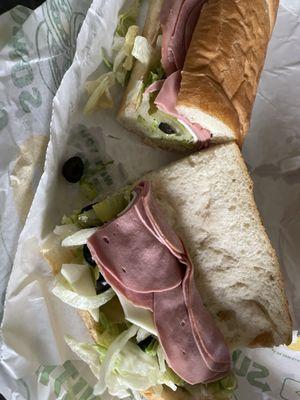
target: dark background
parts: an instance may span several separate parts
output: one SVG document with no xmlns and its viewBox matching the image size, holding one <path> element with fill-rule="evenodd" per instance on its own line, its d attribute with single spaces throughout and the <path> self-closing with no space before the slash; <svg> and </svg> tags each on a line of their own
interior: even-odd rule
<svg viewBox="0 0 300 400">
<path fill-rule="evenodd" d="M 0 0 L 0 14 L 1 14 L 9 10 L 17 5 L 21 5 L 26 6 L 32 9 L 36 8 L 38 6 L 44 2 L 44 0 Z"/>
</svg>

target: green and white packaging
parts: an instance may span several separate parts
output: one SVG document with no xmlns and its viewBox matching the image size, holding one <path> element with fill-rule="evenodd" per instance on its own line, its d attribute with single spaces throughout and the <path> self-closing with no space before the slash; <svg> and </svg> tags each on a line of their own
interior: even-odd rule
<svg viewBox="0 0 300 400">
<path fill-rule="evenodd" d="M 40 254 L 41 241 L 51 232 L 62 216 L 79 207 L 96 193 L 103 197 L 148 171 L 174 160 L 178 156 L 145 146 L 139 139 L 122 128 L 115 119 L 115 110 L 105 110 L 86 116 L 82 113 L 86 100 L 85 81 L 99 76 L 99 71 L 104 71 L 101 48 L 110 53 L 119 10 L 123 4 L 123 0 L 94 0 L 90 7 L 90 1 L 47 0 L 45 4 L 34 12 L 19 8 L 0 18 L 0 32 L 5 31 L 0 43 L 0 136 L 1 266 L 1 292 L 3 299 L 7 280 L 10 275 L 5 304 L 2 328 L 0 390 L 7 399 L 21 399 L 42 400 L 63 399 L 92 400 L 95 379 L 85 364 L 77 360 L 64 341 L 64 335 L 70 335 L 81 341 L 90 341 L 84 326 L 76 311 L 52 296 L 53 279 L 48 266 Z M 244 147 L 244 154 L 255 184 L 255 194 L 266 228 L 282 262 L 296 330 L 300 327 L 299 265 L 300 253 L 298 242 L 300 227 L 299 194 L 300 190 L 299 164 L 300 142 L 300 87 L 300 6 L 296 0 L 282 0 L 254 110 L 251 128 Z M 300 398 L 300 344 L 299 352 L 283 347 L 265 350 L 238 350 L 233 355 L 233 365 L 238 381 L 235 400 L 296 400 Z M 63 162 L 72 155 L 80 155 L 88 166 L 85 178 L 80 185 L 71 185 L 63 179 L 60 172 Z M 51 139 L 47 149 L 45 165 L 43 164 L 50 130 Z M 49 130 L 52 100 L 54 96 L 51 125 Z"/>
</svg>

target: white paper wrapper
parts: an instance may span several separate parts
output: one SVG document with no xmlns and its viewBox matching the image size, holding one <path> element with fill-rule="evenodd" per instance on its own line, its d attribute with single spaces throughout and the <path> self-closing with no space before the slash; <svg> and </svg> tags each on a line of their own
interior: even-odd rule
<svg viewBox="0 0 300 400">
<path fill-rule="evenodd" d="M 49 126 L 51 114 L 51 105 L 53 97 L 65 72 L 72 62 L 76 46 L 76 38 L 91 0 L 75 0 L 69 1 L 49 0 L 34 12 L 24 7 L 17 7 L 0 17 L 0 203 L 0 219 L 1 223 L 0 246 L 1 261 L 0 278 L 0 321 L 2 320 L 4 296 L 16 249 L 19 235 L 26 219 L 37 186 L 43 169 L 44 159 L 49 136 Z"/>
<path fill-rule="evenodd" d="M 49 268 L 40 255 L 39 248 L 42 240 L 60 220 L 63 213 L 67 213 L 87 203 L 77 185 L 68 184 L 61 176 L 61 166 L 69 156 L 79 154 L 93 165 L 114 160 L 113 164 L 104 166 L 95 183 L 101 197 L 150 170 L 167 163 L 177 156 L 147 147 L 139 139 L 119 126 L 113 112 L 103 111 L 86 119 L 81 113 L 85 101 L 84 82 L 97 74 L 96 70 L 101 60 L 100 47 L 110 50 L 119 8 L 124 4 L 122 0 L 95 0 L 88 12 L 78 38 L 76 54 L 72 65 L 64 77 L 53 104 L 52 134 L 46 157 L 45 171 L 40 182 L 24 229 L 21 236 L 7 293 L 3 323 L 3 337 L 5 344 L 1 350 L 3 374 L 9 374 L 23 384 L 22 398 L 53 399 L 57 398 L 92 399 L 92 394 L 83 395 L 93 383 L 93 379 L 80 362 L 70 361 L 75 359 L 63 340 L 64 334 L 70 334 L 80 341 L 88 340 L 87 333 L 75 311 L 55 298 L 50 292 L 53 282 Z M 300 27 L 298 22 L 300 17 L 300 5 L 296 2 L 286 0 L 281 6 L 276 27 L 253 116 L 252 128 L 244 148 L 244 154 L 255 181 L 256 198 L 267 228 L 283 262 L 287 278 L 287 286 L 295 315 L 300 306 L 295 287 L 300 287 L 300 275 L 296 273 L 299 225 L 295 217 L 300 213 L 295 209 L 299 187 L 294 173 L 287 173 L 287 169 L 298 169 L 296 156 L 300 149 L 298 128 L 300 124 L 299 104 L 300 98 L 296 83 L 300 81 Z M 300 354 L 284 348 L 273 350 L 240 351 L 235 353 L 234 368 L 239 380 L 239 387 L 234 398 L 243 400 L 264 399 L 297 399 L 300 382 Z M 5 384 L 5 393 L 21 393 L 21 389 Z M 296 329 L 300 323 L 296 314 Z M 29 394 L 24 395 L 25 385 Z"/>
</svg>

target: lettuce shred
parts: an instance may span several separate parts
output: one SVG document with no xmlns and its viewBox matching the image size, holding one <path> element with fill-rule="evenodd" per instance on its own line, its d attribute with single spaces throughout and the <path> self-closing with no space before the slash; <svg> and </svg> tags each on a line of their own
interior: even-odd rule
<svg viewBox="0 0 300 400">
<path fill-rule="evenodd" d="M 86 82 L 86 91 L 88 95 L 88 99 L 84 109 L 84 113 L 88 114 L 99 108 L 112 108 L 114 104 L 111 91 L 117 83 L 123 86 L 127 83 L 130 73 L 133 67 L 134 58 L 132 52 L 135 44 L 135 40 L 138 35 L 139 28 L 136 24 L 136 20 L 138 15 L 141 2 L 140 0 L 134 0 L 131 4 L 127 11 L 119 15 L 117 27 L 115 32 L 114 43 L 112 51 L 113 54 L 111 60 L 104 48 L 101 49 L 102 59 L 104 64 L 110 71 L 103 74 L 95 80 Z"/>
</svg>

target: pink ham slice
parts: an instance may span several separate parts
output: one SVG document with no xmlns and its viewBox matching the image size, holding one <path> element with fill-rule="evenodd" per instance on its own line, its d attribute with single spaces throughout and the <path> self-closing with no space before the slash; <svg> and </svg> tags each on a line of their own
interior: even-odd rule
<svg viewBox="0 0 300 400">
<path fill-rule="evenodd" d="M 152 194 L 151 187 L 149 182 L 144 182 L 144 190 L 145 192 L 143 204 L 144 206 L 145 212 L 156 233 L 161 239 L 162 241 L 177 258 L 181 258 L 179 256 L 185 254 L 185 250 L 183 245 L 181 241 L 178 236 L 173 229 L 171 229 L 160 207 L 158 207 L 156 202 Z"/>
<path fill-rule="evenodd" d="M 90 238 L 89 243 L 94 249 L 97 248 L 97 257 L 101 259 L 101 264 L 113 277 L 119 284 L 135 292 L 142 293 L 152 293 L 158 291 L 163 291 L 177 287 L 181 284 L 183 277 L 183 271 L 177 259 L 168 251 L 166 251 L 165 247 L 159 240 L 153 240 L 153 234 L 147 229 L 141 229 L 141 222 L 135 208 L 136 203 L 143 201 L 141 197 L 137 197 L 136 200 L 128 211 L 115 220 L 107 224 L 94 235 Z M 141 242 L 143 245 L 143 251 L 141 251 Z"/>
<path fill-rule="evenodd" d="M 193 332 L 194 328 L 191 324 L 183 296 L 182 286 L 166 292 L 154 293 L 154 317 L 159 337 L 160 342 L 165 352 L 168 363 L 177 374 L 190 384 L 194 384 L 208 382 L 215 380 L 224 376 L 224 367 L 223 373 L 215 372 L 208 367 L 205 359 L 199 351 L 197 344 L 193 336 Z M 211 326 L 207 326 L 206 329 L 209 330 Z"/>
<path fill-rule="evenodd" d="M 146 89 L 145 93 L 159 92 L 156 98 L 155 103 L 158 109 L 174 117 L 189 127 L 197 137 L 200 143 L 200 147 L 207 147 L 211 136 L 210 132 L 203 128 L 198 124 L 194 124 L 177 112 L 176 107 L 177 99 L 180 88 L 181 78 L 181 72 L 183 68 L 186 55 L 191 39 L 205 0 L 165 0 L 162 7 L 161 14 L 162 40 L 161 62 L 167 77 L 164 81 L 155 82 Z"/>
<path fill-rule="evenodd" d="M 144 205 L 146 213 L 160 239 L 164 241 L 169 249 L 180 261 L 186 265 L 187 270 L 185 278 L 183 282 L 183 292 L 185 295 L 185 301 L 190 300 L 192 304 L 187 308 L 190 310 L 191 318 L 194 321 L 193 324 L 198 324 L 198 332 L 201 332 L 202 325 L 210 326 L 214 326 L 214 323 L 210 315 L 203 305 L 198 291 L 197 291 L 193 277 L 193 268 L 190 261 L 186 256 L 187 252 L 185 249 L 183 244 L 173 229 L 171 229 L 163 214 L 162 210 L 157 205 L 152 194 L 150 185 L 146 181 L 145 186 L 146 194 L 144 197 Z M 204 328 L 200 336 L 196 336 L 195 339 L 201 349 L 201 351 L 205 353 L 209 363 L 210 354 L 218 353 L 216 358 L 210 366 L 215 371 L 224 371 L 224 363 L 228 365 L 230 363 L 230 359 L 228 359 L 229 353 L 224 351 L 223 346 L 218 349 L 215 348 L 215 344 L 219 343 L 223 344 L 222 336 L 219 330 L 214 330 L 209 332 L 209 336 L 205 334 L 208 332 Z M 194 314 L 193 310 L 202 309 L 201 318 L 201 324 L 198 319 L 199 313 Z M 187 290 L 190 290 L 190 296 L 187 295 Z M 224 360 L 221 360 L 222 355 L 225 356 Z M 216 364 L 218 363 L 222 364 L 219 366 Z"/>
<path fill-rule="evenodd" d="M 187 257 L 186 262 L 187 269 L 183 283 L 183 293 L 189 316 L 190 322 L 195 329 L 193 330 L 194 338 L 197 344 L 199 351 L 202 355 L 208 368 L 212 371 L 219 372 L 224 371 L 224 366 L 230 364 L 230 357 L 229 352 L 225 351 L 224 342 L 221 332 L 217 329 L 211 316 L 203 304 L 199 293 L 195 285 L 193 274 L 193 269 L 191 261 Z M 212 327 L 209 331 L 205 328 L 208 326 Z M 201 309 L 201 313 L 196 311 Z"/>
<path fill-rule="evenodd" d="M 186 53 L 189 47 L 195 27 L 199 17 L 204 1 L 202 0 L 174 0 L 172 1 L 166 0 L 163 5 L 161 13 L 162 41 L 162 65 L 167 75 L 169 75 L 178 70 L 182 70 L 184 64 Z"/>
<path fill-rule="evenodd" d="M 200 125 L 191 123 L 188 119 L 179 114 L 176 108 L 177 99 L 180 88 L 181 76 L 181 71 L 176 71 L 167 77 L 156 98 L 154 102 L 158 108 L 160 110 L 168 114 L 173 116 L 187 125 L 196 134 L 200 141 L 205 143 L 210 139 L 211 135 L 209 131 L 201 127 Z"/>
<path fill-rule="evenodd" d="M 165 81 L 166 80 L 160 80 L 153 82 L 151 85 L 146 88 L 145 92 L 146 94 L 149 93 L 153 93 L 161 90 L 162 87 Z"/>
<path fill-rule="evenodd" d="M 152 196 L 150 184 L 142 181 L 135 189 L 136 197 L 126 212 L 114 220 L 100 228 L 88 241 L 88 246 L 94 259 L 100 267 L 107 281 L 135 305 L 152 310 L 160 341 L 166 355 L 167 360 L 172 369 L 188 383 L 193 384 L 213 381 L 226 375 L 230 369 L 230 355 L 223 338 L 210 315 L 203 305 L 193 279 L 193 267 L 185 249 L 180 239 L 166 221 L 162 212 Z"/>
<path fill-rule="evenodd" d="M 110 284 L 115 290 L 119 292 L 131 302 L 137 306 L 146 309 L 153 310 L 153 293 L 138 293 L 126 288 L 118 282 L 105 266 L 101 264 L 101 261 L 96 254 L 93 257 L 101 269 L 101 273 L 102 273 L 106 281 L 110 283 Z"/>
</svg>

